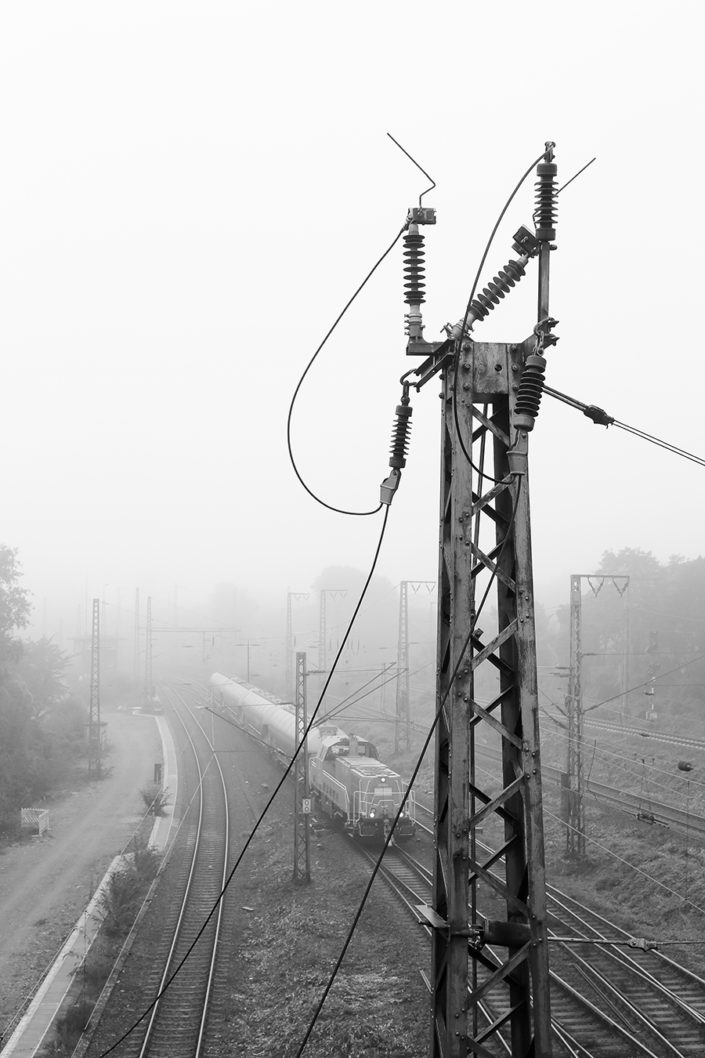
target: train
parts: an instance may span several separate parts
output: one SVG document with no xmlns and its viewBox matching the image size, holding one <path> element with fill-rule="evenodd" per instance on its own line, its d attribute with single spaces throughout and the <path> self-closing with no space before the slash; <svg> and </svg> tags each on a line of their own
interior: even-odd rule
<svg viewBox="0 0 705 1058">
<path fill-rule="evenodd" d="M 335 724 L 325 720 L 311 727 L 306 741 L 309 787 L 321 812 L 342 824 L 348 835 L 363 839 L 385 839 L 400 808 L 407 787 L 397 772 L 379 760 L 377 749 L 369 740 L 347 733 Z M 293 704 L 282 701 L 251 685 L 214 672 L 209 681 L 212 703 L 230 712 L 234 722 L 266 747 L 284 767 L 291 762 L 297 743 L 295 710 Z M 394 830 L 394 840 L 404 841 L 414 836 L 416 829 L 415 798 L 411 791 Z"/>
</svg>

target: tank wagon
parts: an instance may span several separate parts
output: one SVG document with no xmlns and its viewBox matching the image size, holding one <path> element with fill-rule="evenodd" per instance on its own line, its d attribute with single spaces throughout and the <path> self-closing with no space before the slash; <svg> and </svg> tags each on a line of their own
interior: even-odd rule
<svg viewBox="0 0 705 1058">
<path fill-rule="evenodd" d="M 341 821 L 349 834 L 363 838 L 385 837 L 400 806 L 406 787 L 399 775 L 378 759 L 377 749 L 370 741 L 347 733 L 335 724 L 324 722 L 313 727 L 307 737 L 310 788 L 321 810 L 330 817 Z M 296 747 L 295 709 L 291 703 L 281 701 L 250 685 L 215 672 L 209 680 L 213 701 L 229 710 L 237 724 L 266 746 L 284 766 L 290 762 Z M 415 829 L 415 801 L 411 793 L 395 829 L 395 838 L 402 840 L 413 836 Z"/>
</svg>

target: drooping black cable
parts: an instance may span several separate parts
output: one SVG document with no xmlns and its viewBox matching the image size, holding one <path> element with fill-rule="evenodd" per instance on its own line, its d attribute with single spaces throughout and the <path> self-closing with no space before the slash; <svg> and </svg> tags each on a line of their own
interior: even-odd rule
<svg viewBox="0 0 705 1058">
<path fill-rule="evenodd" d="M 381 530 L 371 566 L 351 618 L 342 639 L 341 643 L 302 738 L 284 772 L 249 834 L 215 902 L 186 952 L 162 988 L 149 1005 L 117 1041 L 99 1055 L 99 1058 L 107 1058 L 137 1027 L 151 1011 L 167 990 L 188 959 L 221 902 L 250 845 L 279 791 L 288 777 L 312 727 L 353 626 L 363 602 L 376 567 L 384 538 L 391 505 L 386 505 Z"/>
<path fill-rule="evenodd" d="M 315 1026 L 351 942 L 387 849 L 393 836 L 395 828 L 408 801 L 413 784 L 417 777 L 446 702 L 466 653 L 488 595 L 497 573 L 502 555 L 510 538 L 512 528 L 517 512 L 522 479 L 518 476 L 516 496 L 505 536 L 485 591 L 455 665 L 447 688 L 439 705 L 395 817 L 392 821 L 385 842 L 374 866 L 340 954 L 313 1014 L 305 1035 L 294 1058 L 300 1058 Z"/>
<path fill-rule="evenodd" d="M 463 342 L 465 338 L 465 328 L 482 270 L 497 231 L 510 205 L 523 184 L 537 164 L 545 157 L 546 148 L 541 153 L 531 164 L 520 179 L 508 198 L 493 227 L 477 270 L 465 311 L 454 357 L 453 378 L 453 412 L 457 435 L 461 449 L 467 461 L 480 476 L 480 491 L 482 487 L 482 479 L 486 478 L 496 484 L 498 480 L 482 472 L 475 466 L 463 440 L 457 409 L 457 389 L 459 360 Z"/>
<path fill-rule="evenodd" d="M 312 491 L 303 479 L 298 469 L 293 453 L 291 438 L 291 424 L 294 406 L 301 387 L 310 369 L 321 351 L 340 321 L 374 273 L 394 247 L 406 229 L 406 223 L 400 230 L 386 250 L 382 254 L 345 305 L 326 334 L 306 366 L 294 390 L 287 415 L 287 445 L 289 458 L 295 474 L 298 480 L 306 492 L 320 505 L 336 513 L 352 516 L 367 516 L 375 514 L 380 510 L 382 503 L 373 509 L 365 511 L 352 511 L 338 508 L 324 501 Z"/>
</svg>

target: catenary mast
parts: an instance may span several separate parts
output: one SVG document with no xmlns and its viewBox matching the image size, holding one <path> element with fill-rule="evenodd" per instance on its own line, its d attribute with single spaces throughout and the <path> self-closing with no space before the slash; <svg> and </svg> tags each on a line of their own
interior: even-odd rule
<svg viewBox="0 0 705 1058">
<path fill-rule="evenodd" d="M 442 425 L 436 750 L 435 755 L 435 856 L 432 906 L 423 910 L 432 928 L 431 1007 L 431 1054 L 436 1058 L 494 1054 L 500 1033 L 514 1058 L 550 1058 L 551 1046 L 544 851 L 528 469 L 528 437 L 538 413 L 546 364 L 543 354 L 556 340 L 549 311 L 549 260 L 555 237 L 556 170 L 551 142 L 537 165 L 535 233 L 521 227 L 514 237 L 515 257 L 469 305 L 463 320 L 447 330 L 447 341 L 432 344 L 423 339 L 424 266 L 422 225 L 435 223 L 435 212 L 420 205 L 409 212 L 405 241 L 408 354 L 426 357 L 409 384 L 419 389 L 439 373 L 442 387 Z M 470 333 L 525 274 L 527 263 L 538 257 L 538 321 L 531 336 L 521 344 L 476 343 Z M 475 741 L 480 732 L 500 746 L 501 756 L 496 772 L 488 781 L 476 762 Z M 493 821 L 493 851 L 481 843 L 480 830 Z M 485 1017 L 485 1002 L 508 1012 L 493 1022 Z M 494 600 L 498 616 L 489 616 Z"/>
</svg>

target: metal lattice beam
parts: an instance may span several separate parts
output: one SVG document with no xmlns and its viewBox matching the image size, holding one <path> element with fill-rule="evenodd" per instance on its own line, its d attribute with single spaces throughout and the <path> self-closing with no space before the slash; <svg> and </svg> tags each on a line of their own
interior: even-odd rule
<svg viewBox="0 0 705 1058">
<path fill-rule="evenodd" d="M 520 431 L 509 468 L 510 419 L 515 399 L 513 380 L 522 369 L 521 349 L 515 346 L 468 342 L 463 345 L 457 390 L 473 397 L 458 401 L 458 418 L 463 438 L 475 461 L 490 457 L 488 477 L 477 477 L 459 447 L 453 413 L 453 370 L 444 370 L 438 646 L 438 708 L 442 701 L 436 739 L 436 845 L 433 905 L 433 1058 L 458 1058 L 495 1053 L 492 1037 L 508 1033 L 512 1056 L 551 1055 L 543 832 L 526 432 Z M 488 780 L 475 763 L 475 736 L 484 730 L 501 744 L 501 762 Z M 489 816 L 500 818 L 503 834 L 503 858 L 483 850 L 477 831 Z M 489 583 L 497 604 L 496 627 L 486 634 L 476 623 L 476 611 Z M 499 677 L 499 687 L 488 705 L 476 701 L 475 684 L 487 669 Z M 490 605 L 482 613 L 482 624 L 491 628 Z"/>
<path fill-rule="evenodd" d="M 88 770 L 89 776 L 100 777 L 102 769 L 102 748 L 100 694 L 100 599 L 93 599 L 92 608 L 91 667 L 88 730 Z"/>
<path fill-rule="evenodd" d="M 310 882 L 310 835 L 309 826 L 311 803 L 308 776 L 308 754 L 304 734 L 307 726 L 306 665 L 306 652 L 297 652 L 295 660 L 295 705 L 296 745 L 300 746 L 303 741 L 303 747 L 294 762 L 294 856 L 293 881 L 301 883 Z"/>
</svg>

